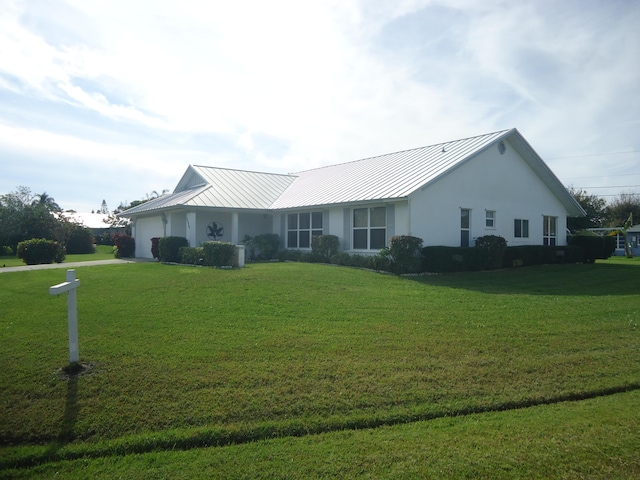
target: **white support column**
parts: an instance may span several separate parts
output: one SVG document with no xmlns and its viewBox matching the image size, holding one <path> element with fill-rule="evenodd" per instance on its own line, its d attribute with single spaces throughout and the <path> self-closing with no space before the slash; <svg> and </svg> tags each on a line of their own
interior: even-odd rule
<svg viewBox="0 0 640 480">
<path fill-rule="evenodd" d="M 232 212 L 231 238 L 231 243 L 235 245 L 239 244 L 238 243 L 238 226 L 239 222 L 238 219 L 239 217 L 237 212 Z"/>
<path fill-rule="evenodd" d="M 197 227 L 196 220 L 196 212 L 186 212 L 186 232 L 185 237 L 187 238 L 190 247 L 196 247 L 197 245 L 196 241 L 197 239 L 196 231 Z"/>
</svg>

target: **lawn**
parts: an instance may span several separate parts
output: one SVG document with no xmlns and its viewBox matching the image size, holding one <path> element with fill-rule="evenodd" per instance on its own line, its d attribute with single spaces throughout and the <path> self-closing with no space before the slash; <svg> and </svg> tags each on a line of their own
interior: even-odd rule
<svg viewBox="0 0 640 480">
<path fill-rule="evenodd" d="M 68 360 L 65 299 L 48 295 L 48 286 L 64 281 L 60 270 L 5 273 L 0 278 L 0 347 L 2 354 L 0 409 L 0 467 L 12 475 L 91 476 L 103 470 L 116 476 L 141 478 L 157 467 L 157 476 L 189 478 L 244 471 L 249 477 L 372 476 L 516 477 L 551 476 L 633 477 L 640 475 L 640 328 L 640 264 L 637 259 L 614 259 L 592 265 L 549 266 L 451 275 L 400 277 L 334 266 L 289 263 L 255 264 L 233 271 L 150 263 L 77 268 L 81 362 L 88 368 L 82 375 L 68 378 L 60 369 Z M 282 458 L 297 459 L 294 468 Z"/>
</svg>

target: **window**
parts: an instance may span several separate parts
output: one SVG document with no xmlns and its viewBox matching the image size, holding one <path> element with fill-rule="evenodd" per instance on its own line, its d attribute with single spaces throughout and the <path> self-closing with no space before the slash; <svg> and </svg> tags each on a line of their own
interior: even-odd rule
<svg viewBox="0 0 640 480">
<path fill-rule="evenodd" d="M 471 209 L 461 209 L 460 225 L 461 229 L 461 247 L 470 247 L 470 221 Z"/>
<path fill-rule="evenodd" d="M 368 249 L 383 249 L 386 245 L 386 207 L 375 207 L 373 208 L 358 208 L 353 210 L 353 248 L 365 250 Z"/>
<path fill-rule="evenodd" d="M 543 216 L 543 245 L 548 246 L 556 246 L 557 228 L 557 217 Z"/>
<path fill-rule="evenodd" d="M 495 227 L 495 216 L 496 212 L 491 210 L 486 210 L 485 225 L 486 228 L 494 229 Z"/>
<path fill-rule="evenodd" d="M 288 215 L 287 222 L 287 248 L 311 248 L 311 237 L 323 234 L 322 227 L 322 212 L 306 212 L 304 213 L 293 213 Z"/>
<path fill-rule="evenodd" d="M 514 219 L 514 238 L 529 238 L 529 221 L 525 219 Z"/>
</svg>

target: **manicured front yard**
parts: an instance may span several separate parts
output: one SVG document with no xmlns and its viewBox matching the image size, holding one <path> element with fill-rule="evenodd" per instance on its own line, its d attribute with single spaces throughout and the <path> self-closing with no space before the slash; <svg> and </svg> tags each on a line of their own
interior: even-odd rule
<svg viewBox="0 0 640 480">
<path fill-rule="evenodd" d="M 638 435 L 640 398 L 639 264 L 636 260 L 616 259 L 591 265 L 550 266 L 464 274 L 403 278 L 341 267 L 291 263 L 257 264 L 235 271 L 161 265 L 156 263 L 77 268 L 81 358 L 87 373 L 68 379 L 58 370 L 68 362 L 65 298 L 48 296 L 48 287 L 64 280 L 61 270 L 4 273 L 0 278 L 0 347 L 2 354 L 0 417 L 0 468 L 19 467 L 21 474 L 37 473 L 25 468 L 43 462 L 43 473 L 58 469 L 82 477 L 84 468 L 112 468 L 117 475 L 142 478 L 150 463 L 165 464 L 171 477 L 171 465 L 184 465 L 186 478 L 207 471 L 193 456 L 210 459 L 222 469 L 240 465 L 262 465 L 256 472 L 268 477 L 268 459 L 309 454 L 298 469 L 274 459 L 273 476 L 304 477 L 303 472 L 353 476 L 358 461 L 363 475 L 392 476 L 432 474 L 444 465 L 441 458 L 425 453 L 448 444 L 460 446 L 442 452 L 470 456 L 484 429 L 501 431 L 498 439 L 487 436 L 489 456 L 464 470 L 466 476 L 507 476 L 507 443 L 531 438 L 528 453 L 511 448 L 524 463 L 522 477 L 546 457 L 551 462 L 546 472 L 625 472 L 640 474 Z M 550 452 L 552 445 L 544 440 L 556 420 L 567 433 L 554 441 L 568 450 Z M 566 451 L 584 450 L 584 471 Z M 334 448 L 336 465 L 321 467 L 328 448 Z M 612 461 L 612 441 L 622 461 Z M 141 454 L 113 464 L 122 454 Z M 499 411 L 530 406 L 524 413 Z M 456 476 L 454 470 L 444 470 L 442 476 Z M 578 426 L 585 414 L 591 424 Z M 355 429 L 366 429 L 349 433 L 326 433 Z M 91 463 L 75 458 L 96 457 Z M 229 445 L 210 450 L 198 447 Z"/>
</svg>

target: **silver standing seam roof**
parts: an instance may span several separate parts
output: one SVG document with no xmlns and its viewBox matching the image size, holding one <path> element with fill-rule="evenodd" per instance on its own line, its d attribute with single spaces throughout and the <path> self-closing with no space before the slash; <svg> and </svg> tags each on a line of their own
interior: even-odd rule
<svg viewBox="0 0 640 480">
<path fill-rule="evenodd" d="M 155 210 L 174 208 L 212 207 L 251 210 L 278 210 L 407 198 L 413 192 L 428 185 L 466 162 L 500 140 L 506 139 L 530 165 L 565 206 L 570 215 L 581 215 L 585 213 L 562 184 L 517 130 L 513 128 L 487 134 L 339 164 L 322 167 L 288 175 L 283 175 L 203 166 L 189 166 L 173 193 L 155 199 L 128 210 L 120 215 L 127 217 Z"/>
</svg>

